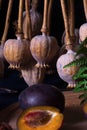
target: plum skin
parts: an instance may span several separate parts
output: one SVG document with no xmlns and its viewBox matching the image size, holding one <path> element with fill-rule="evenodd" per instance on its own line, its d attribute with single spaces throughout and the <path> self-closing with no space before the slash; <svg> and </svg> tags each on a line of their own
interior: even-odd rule
<svg viewBox="0 0 87 130">
<path fill-rule="evenodd" d="M 22 91 L 19 95 L 18 100 L 19 104 L 22 109 L 25 109 L 36 106 L 47 106 L 45 105 L 49 106 L 53 106 L 59 109 L 61 113 L 62 111 L 63 113 L 65 106 L 65 98 L 62 92 L 56 87 L 52 85 L 44 84 L 35 84 L 37 85 L 33 85 L 29 87 L 28 87 Z"/>
</svg>

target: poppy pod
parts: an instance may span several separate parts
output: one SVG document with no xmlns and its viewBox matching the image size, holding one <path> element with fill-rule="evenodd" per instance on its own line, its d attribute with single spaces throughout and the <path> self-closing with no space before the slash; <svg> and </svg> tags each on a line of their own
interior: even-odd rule
<svg viewBox="0 0 87 130">
<path fill-rule="evenodd" d="M 42 22 L 42 18 L 41 14 L 37 11 L 38 4 L 38 0 L 33 0 L 31 6 L 32 6 L 30 10 L 31 26 L 32 30 L 32 36 L 34 36 L 40 34 L 41 33 L 40 29 L 41 31 Z M 24 11 L 23 14 L 23 32 L 25 36 L 26 30 L 26 26 L 27 20 L 26 15 L 26 11 Z"/>
<path fill-rule="evenodd" d="M 50 61 L 55 54 L 53 54 L 57 52 L 53 51 L 53 45 L 58 51 L 58 45 L 56 40 L 55 39 L 55 38 L 48 36 L 47 37 L 44 33 L 43 35 L 36 36 L 33 38 L 32 39 L 30 45 L 30 47 L 31 53 L 34 58 L 37 62 L 38 64 L 36 65 L 45 66 L 46 63 Z"/>
<path fill-rule="evenodd" d="M 29 60 L 30 53 L 29 48 L 29 42 L 28 44 L 27 40 L 22 40 L 22 39 L 19 34 L 17 37 L 17 39 L 10 39 L 5 42 L 4 49 L 4 55 L 6 59 L 10 65 L 10 68 L 20 68 L 27 64 Z"/>
<path fill-rule="evenodd" d="M 68 87 L 72 87 L 71 88 L 75 87 L 76 84 L 74 80 L 73 81 L 73 76 L 76 72 L 77 71 L 77 67 L 75 66 L 73 66 L 65 68 L 63 67 L 73 61 L 75 58 L 76 53 L 71 50 L 68 50 L 67 53 L 60 56 L 57 61 L 56 68 L 57 66 L 57 71 L 61 79 L 62 79 L 66 82 L 68 83 Z"/>
<path fill-rule="evenodd" d="M 21 72 L 23 77 L 25 81 L 28 85 L 29 86 L 40 83 L 42 83 L 43 80 L 45 75 L 45 68 L 39 68 L 41 67 L 38 68 L 34 66 L 36 65 L 32 63 L 32 65 L 26 69 L 22 69 Z"/>
</svg>

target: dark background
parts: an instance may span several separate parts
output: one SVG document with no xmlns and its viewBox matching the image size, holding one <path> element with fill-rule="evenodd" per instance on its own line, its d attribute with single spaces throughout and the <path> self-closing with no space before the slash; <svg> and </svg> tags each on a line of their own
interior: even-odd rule
<svg viewBox="0 0 87 130">
<path fill-rule="evenodd" d="M 8 69 L 8 63 L 6 63 L 5 66 L 5 71 L 4 78 L 2 79 L 0 79 L 0 87 L 12 89 L 10 90 L 17 90 L 17 93 L 13 94 L 9 94 L 5 91 L 1 91 L 0 89 L 0 109 L 2 109 L 11 104 L 12 103 L 16 102 L 18 100 L 18 96 L 21 91 L 27 87 L 28 87 L 23 78 L 20 78 L 21 75 L 20 72 L 16 71 L 17 70 L 12 70 Z M 50 28 L 52 37 L 53 36 L 55 36 L 61 48 L 61 39 L 64 29 L 64 24 L 61 10 L 60 1 L 61 0 L 54 0 L 52 9 L 51 18 L 51 26 Z M 81 27 L 79 26 L 85 22 L 86 22 L 84 13 L 82 0 L 75 0 L 75 27 L 77 28 Z M 7 39 L 16 38 L 15 35 L 15 30 L 13 25 L 14 21 L 18 19 L 18 8 L 19 0 L 14 0 L 13 5 L 13 6 L 10 19 L 10 24 L 8 33 L 7 38 Z M 61 80 L 57 73 L 56 73 L 52 75 L 46 75 L 43 83 L 52 84 L 56 86 L 60 89 L 62 90 L 66 90 L 67 83 Z M 4 27 L 6 16 L 7 9 L 9 0 L 2 0 L 2 4 L 0 10 L 0 40 L 2 36 L 3 35 Z M 43 4 L 44 0 L 39 0 L 38 12 L 40 12 L 43 16 Z"/>
<path fill-rule="evenodd" d="M 61 40 L 62 34 L 64 30 L 64 26 L 62 14 L 61 9 L 60 0 L 54 0 L 53 3 L 52 11 L 51 16 L 51 28 L 50 26 L 51 31 L 51 35 L 55 36 L 57 39 L 60 46 L 61 46 Z M 75 2 L 75 27 L 77 28 L 81 27 L 79 26 L 84 23 L 85 21 L 86 23 L 84 12 L 83 6 L 83 2 L 82 0 L 76 1 L 78 0 L 74 0 Z M 13 5 L 11 14 L 10 25 L 8 33 L 7 39 L 10 38 L 14 38 L 15 36 L 15 32 L 13 24 L 14 21 L 17 20 L 18 16 L 18 8 L 19 0 L 13 0 Z M 0 38 L 1 38 L 3 33 L 5 21 L 6 14 L 7 10 L 8 2 L 10 0 L 2 0 L 2 3 L 0 11 Z M 44 0 L 39 0 L 38 12 L 40 12 L 43 16 L 43 6 Z"/>
</svg>

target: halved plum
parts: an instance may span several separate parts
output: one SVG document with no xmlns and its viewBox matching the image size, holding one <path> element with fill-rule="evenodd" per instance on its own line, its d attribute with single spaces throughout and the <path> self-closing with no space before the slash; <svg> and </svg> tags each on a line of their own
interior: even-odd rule
<svg viewBox="0 0 87 130">
<path fill-rule="evenodd" d="M 39 106 L 37 107 L 33 107 L 29 108 L 26 110 L 23 111 L 25 112 L 22 112 L 17 121 L 17 124 L 18 130 L 57 130 L 62 126 L 63 120 L 64 117 L 62 113 L 60 113 L 60 112 L 57 108 L 48 106 Z"/>
</svg>

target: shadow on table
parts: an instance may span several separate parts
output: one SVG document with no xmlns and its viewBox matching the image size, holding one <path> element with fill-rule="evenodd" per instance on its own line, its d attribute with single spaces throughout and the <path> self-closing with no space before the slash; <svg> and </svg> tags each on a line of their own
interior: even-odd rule
<svg viewBox="0 0 87 130">
<path fill-rule="evenodd" d="M 80 106 L 71 106 L 73 107 L 69 107 L 65 108 L 64 115 L 64 122 L 62 127 L 61 130 L 87 130 L 87 118 L 85 118 L 84 114 Z"/>
<path fill-rule="evenodd" d="M 5 70 L 5 74 L 3 79 L 0 79 L 0 103 L 0 110 L 8 106 L 9 105 L 18 101 L 18 96 L 22 90 L 24 90 L 27 86 L 28 88 L 28 86 L 24 80 L 22 76 L 21 78 L 21 73 L 19 71 L 15 70 L 8 69 L 8 67 L 6 67 Z M 57 73 L 56 74 L 46 75 L 45 76 L 43 83 L 48 84 L 54 85 L 60 89 L 63 90 L 65 90 L 66 86 L 66 83 L 60 79 Z M 10 93 L 5 90 L 3 90 L 6 89 L 11 89 L 9 90 L 16 91 L 16 93 L 14 92 Z M 1 88 L 5 88 L 3 89 L 2 90 Z"/>
</svg>

